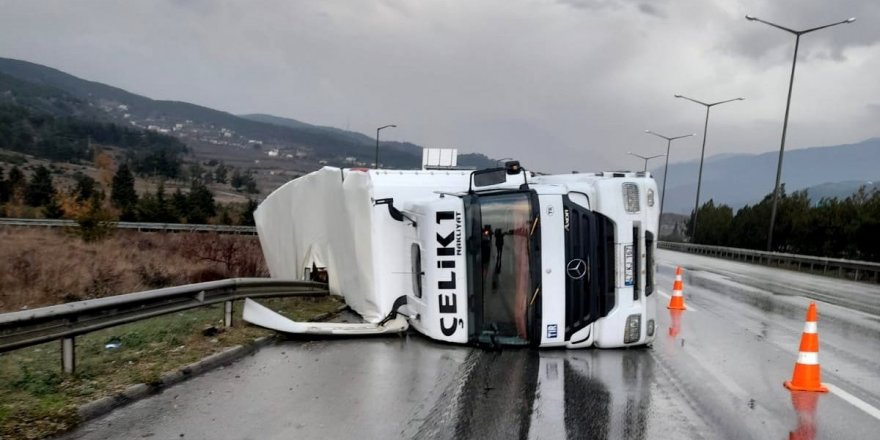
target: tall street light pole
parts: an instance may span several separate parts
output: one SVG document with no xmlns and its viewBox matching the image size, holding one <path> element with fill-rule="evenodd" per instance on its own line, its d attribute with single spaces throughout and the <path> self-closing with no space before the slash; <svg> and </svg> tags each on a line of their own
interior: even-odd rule
<svg viewBox="0 0 880 440">
<path fill-rule="evenodd" d="M 743 100 L 746 98 L 740 97 L 712 103 L 707 103 L 684 96 L 679 94 L 675 94 L 674 97 L 684 99 L 702 105 L 706 107 L 706 114 L 702 144 L 701 155 L 698 177 L 698 180 L 692 226 L 691 237 L 696 236 L 697 224 L 697 216 L 698 212 L 701 186 L 701 180 L 704 160 L 709 114 L 711 107 L 734 101 Z"/>
<path fill-rule="evenodd" d="M 644 160 L 644 165 L 643 172 L 646 172 L 647 168 L 648 161 L 652 159 L 664 156 L 665 155 L 644 156 L 635 153 L 629 152 L 626 153 L 629 155 L 631 155 L 639 158 Z"/>
<path fill-rule="evenodd" d="M 800 37 L 805 34 L 822 29 L 842 24 L 849 24 L 856 20 L 854 17 L 841 21 L 809 29 L 797 31 L 746 14 L 745 18 L 750 21 L 756 21 L 788 32 L 796 36 L 789 86 L 787 97 L 779 155 L 774 189 L 770 223 L 768 234 L 767 247 L 767 251 L 772 251 L 772 245 L 774 228 L 777 210 L 784 152 L 792 91 Z"/>
<path fill-rule="evenodd" d="M 671 142 L 678 139 L 695 136 L 695 134 L 691 134 L 678 136 L 674 137 L 668 137 L 650 130 L 645 130 L 645 133 L 653 135 L 667 140 L 667 146 L 666 161 L 664 171 L 664 177 L 662 191 L 661 196 L 660 217 L 662 218 L 664 207 L 665 196 L 666 190 L 666 183 L 668 179 L 668 168 Z"/>
<path fill-rule="evenodd" d="M 386 128 L 396 128 L 397 126 L 393 124 L 389 124 L 376 129 L 376 141 L 375 156 L 375 160 L 374 165 L 375 169 L 379 169 L 379 143 L 380 131 Z"/>
</svg>

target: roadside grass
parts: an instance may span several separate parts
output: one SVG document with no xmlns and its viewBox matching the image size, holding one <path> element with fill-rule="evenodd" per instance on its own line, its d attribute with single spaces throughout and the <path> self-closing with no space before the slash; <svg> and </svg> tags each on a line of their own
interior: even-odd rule
<svg viewBox="0 0 880 440">
<path fill-rule="evenodd" d="M 118 230 L 110 237 L 99 242 L 86 243 L 64 230 L 33 229 L 16 227 L 0 227 L 0 313 L 109 296 L 170 286 L 236 277 L 264 277 L 268 275 L 257 236 L 202 233 L 166 233 L 127 231 Z"/>
<path fill-rule="evenodd" d="M 162 374 L 174 370 L 231 346 L 251 343 L 258 337 L 273 333 L 247 324 L 239 319 L 242 303 L 237 301 L 233 328 L 223 328 L 223 304 L 204 307 L 94 332 L 76 338 L 76 374 L 67 376 L 61 372 L 60 342 L 56 341 L 7 353 L 0 354 L 0 432 L 0 438 L 42 438 L 71 429 L 77 424 L 76 406 L 123 391 L 126 387 L 140 383 L 157 384 Z M 292 319 L 304 321 L 334 310 L 342 303 L 334 297 L 317 298 L 283 298 L 259 300 L 265 305 Z M 216 334 L 204 336 L 203 329 L 216 327 Z M 118 348 L 107 348 L 108 344 L 119 344 Z"/>
</svg>

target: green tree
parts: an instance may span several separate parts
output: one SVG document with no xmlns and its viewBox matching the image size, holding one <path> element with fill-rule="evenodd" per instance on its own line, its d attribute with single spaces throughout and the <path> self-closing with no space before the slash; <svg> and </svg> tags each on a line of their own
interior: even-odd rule
<svg viewBox="0 0 880 440">
<path fill-rule="evenodd" d="M 159 176 L 175 179 L 181 174 L 180 171 L 182 161 L 180 157 L 180 152 L 168 147 L 161 147 L 151 151 L 142 152 L 132 157 L 134 170 L 140 175 Z"/>
<path fill-rule="evenodd" d="M 750 249 L 765 250 L 767 241 L 767 237 L 772 201 L 772 194 L 767 194 L 762 201 L 755 205 L 751 206 L 747 205 L 739 210 L 734 217 L 729 236 L 729 242 L 730 246 Z"/>
<path fill-rule="evenodd" d="M 37 168 L 28 185 L 25 194 L 25 201 L 30 206 L 37 207 L 46 205 L 50 203 L 55 192 L 50 171 L 42 165 Z"/>
<path fill-rule="evenodd" d="M 258 188 L 255 180 L 252 175 L 249 174 L 245 186 L 245 190 L 246 192 L 251 194 L 255 194 L 259 193 L 259 189 Z"/>
<path fill-rule="evenodd" d="M 120 210 L 121 213 L 120 218 L 125 221 L 130 221 L 136 219 L 136 211 L 138 200 L 138 196 L 134 186 L 135 180 L 133 174 L 127 164 L 122 164 L 117 170 L 112 179 L 112 188 L 111 201 L 114 207 Z"/>
<path fill-rule="evenodd" d="M 218 223 L 224 225 L 232 225 L 233 221 L 229 211 L 230 211 L 229 206 L 221 206 L 217 209 L 219 209 Z"/>
<path fill-rule="evenodd" d="M 53 195 L 49 203 L 43 208 L 43 212 L 46 218 L 53 219 L 61 219 L 64 215 L 64 211 L 61 205 L 60 199 L 61 195 L 57 192 L 53 194 Z"/>
<path fill-rule="evenodd" d="M 189 166 L 189 170 L 188 170 L 191 181 L 195 181 L 201 184 L 205 184 L 208 183 L 205 178 L 206 172 L 202 166 L 197 163 L 194 163 Z"/>
<path fill-rule="evenodd" d="M 112 214 L 102 207 L 102 202 L 97 193 L 85 204 L 85 208 L 78 213 L 75 219 L 79 227 L 73 230 L 86 242 L 92 242 L 101 240 L 109 236 L 115 231 L 116 227 Z"/>
<path fill-rule="evenodd" d="M 775 249 L 784 252 L 797 252 L 800 247 L 798 237 L 799 235 L 803 235 L 803 230 L 807 226 L 806 222 L 809 217 L 810 205 L 809 199 L 805 191 L 800 191 L 789 194 L 785 194 L 783 185 L 781 195 L 779 200 L 773 238 Z"/>
<path fill-rule="evenodd" d="M 76 200 L 80 202 L 90 199 L 96 190 L 97 184 L 96 180 L 89 176 L 81 172 L 77 171 L 73 176 L 76 183 L 74 190 Z"/>
<path fill-rule="evenodd" d="M 858 258 L 873 261 L 880 261 L 880 225 L 880 191 L 875 190 L 865 202 L 861 205 L 860 219 L 857 230 L 855 232 L 855 242 L 857 246 Z"/>
<path fill-rule="evenodd" d="M 243 225 L 250 226 L 255 226 L 255 221 L 253 215 L 258 206 L 258 201 L 249 198 L 245 207 L 245 211 L 242 213 L 239 224 Z"/>
<path fill-rule="evenodd" d="M 228 182 L 228 167 L 221 161 L 214 171 L 214 182 L 224 184 Z"/>
<path fill-rule="evenodd" d="M 146 194 L 138 200 L 137 210 L 138 220 L 148 222 L 171 223 L 177 222 L 178 220 L 171 205 L 171 201 L 167 198 L 164 188 L 164 183 L 160 182 L 154 194 Z"/>
<path fill-rule="evenodd" d="M 0 204 L 8 202 L 10 198 L 10 193 L 9 182 L 4 179 L 4 170 L 0 167 Z"/>
<path fill-rule="evenodd" d="M 235 168 L 233 171 L 230 181 L 231 186 L 236 190 L 240 190 L 246 183 L 239 169 Z"/>
<path fill-rule="evenodd" d="M 10 187 L 10 190 L 14 192 L 17 188 L 22 188 L 25 182 L 24 174 L 16 165 L 9 171 L 9 176 L 7 181 Z"/>
<path fill-rule="evenodd" d="M 188 211 L 186 215 L 187 222 L 193 224 L 202 223 L 206 223 L 209 218 L 216 215 L 216 205 L 211 191 L 204 185 L 194 181 L 188 197 Z"/>
<path fill-rule="evenodd" d="M 187 217 L 189 210 L 189 201 L 187 196 L 183 194 L 179 187 L 173 194 L 171 201 L 171 206 L 173 213 L 178 221 Z"/>
<path fill-rule="evenodd" d="M 698 228 L 695 236 L 692 237 L 692 242 L 701 244 L 716 245 L 723 246 L 728 244 L 728 238 L 733 218 L 733 211 L 729 206 L 723 205 L 715 206 L 714 201 L 711 199 L 701 207 L 698 212 Z M 692 229 L 692 224 L 688 225 L 689 229 Z M 693 221 L 692 216 L 689 223 Z"/>
</svg>

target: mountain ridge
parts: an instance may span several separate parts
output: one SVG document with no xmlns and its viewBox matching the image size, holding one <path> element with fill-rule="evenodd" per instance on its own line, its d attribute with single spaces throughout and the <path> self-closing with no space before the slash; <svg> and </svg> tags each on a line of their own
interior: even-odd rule
<svg viewBox="0 0 880 440">
<path fill-rule="evenodd" d="M 222 155 L 231 151 L 253 164 L 267 158 L 267 150 L 278 157 L 272 166 L 290 166 L 302 158 L 303 167 L 313 169 L 322 164 L 345 166 L 371 164 L 375 153 L 375 138 L 365 134 L 332 127 L 315 125 L 289 118 L 259 113 L 239 115 L 195 104 L 173 100 L 156 100 L 109 85 L 76 77 L 54 68 L 19 60 L 0 58 L 0 102 L 23 103 L 30 108 L 45 112 L 77 115 L 171 134 L 198 148 L 199 153 Z M 786 151 L 783 178 L 787 192 L 827 183 L 880 180 L 876 166 L 880 161 L 880 137 L 873 137 L 858 143 L 829 146 L 816 146 Z M 736 208 L 756 202 L 772 190 L 778 152 L 770 151 L 757 154 L 729 153 L 706 157 L 701 201 L 713 200 Z M 698 161 L 691 160 L 670 163 L 666 212 L 689 213 L 693 206 Z M 381 160 L 386 167 L 417 168 L 421 165 L 421 146 L 408 142 L 381 141 Z M 497 162 L 479 153 L 459 154 L 459 166 L 481 168 L 495 166 Z M 652 170 L 661 186 L 664 178 L 661 166 Z"/>
<path fill-rule="evenodd" d="M 783 163 L 782 181 L 787 193 L 829 183 L 852 181 L 880 181 L 880 138 L 873 137 L 857 143 L 803 148 L 786 151 Z M 778 151 L 770 151 L 765 153 L 736 155 L 715 160 L 705 160 L 700 201 L 702 205 L 712 199 L 717 204 L 722 203 L 737 209 L 748 204 L 755 204 L 774 189 Z M 693 208 L 699 162 L 693 160 L 669 164 L 669 178 L 665 208 L 666 212 L 690 213 Z M 661 188 L 664 176 L 662 166 L 651 169 Z"/>
</svg>

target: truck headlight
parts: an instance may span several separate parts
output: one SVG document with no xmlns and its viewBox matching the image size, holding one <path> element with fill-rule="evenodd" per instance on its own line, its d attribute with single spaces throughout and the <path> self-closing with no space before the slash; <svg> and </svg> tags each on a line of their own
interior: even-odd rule
<svg viewBox="0 0 880 440">
<path fill-rule="evenodd" d="M 641 317 L 640 313 L 627 316 L 625 327 L 624 341 L 622 341 L 626 344 L 636 342 L 639 340 L 640 337 Z"/>
<path fill-rule="evenodd" d="M 640 211 L 639 194 L 638 187 L 635 183 L 627 182 L 622 184 L 625 211 L 628 213 L 637 213 Z"/>
<path fill-rule="evenodd" d="M 654 319 L 649 319 L 646 328 L 647 336 L 651 338 L 654 334 L 655 328 L 655 323 Z"/>
<path fill-rule="evenodd" d="M 654 193 L 653 189 L 648 189 L 647 192 L 647 204 L 650 208 L 654 206 Z"/>
</svg>

